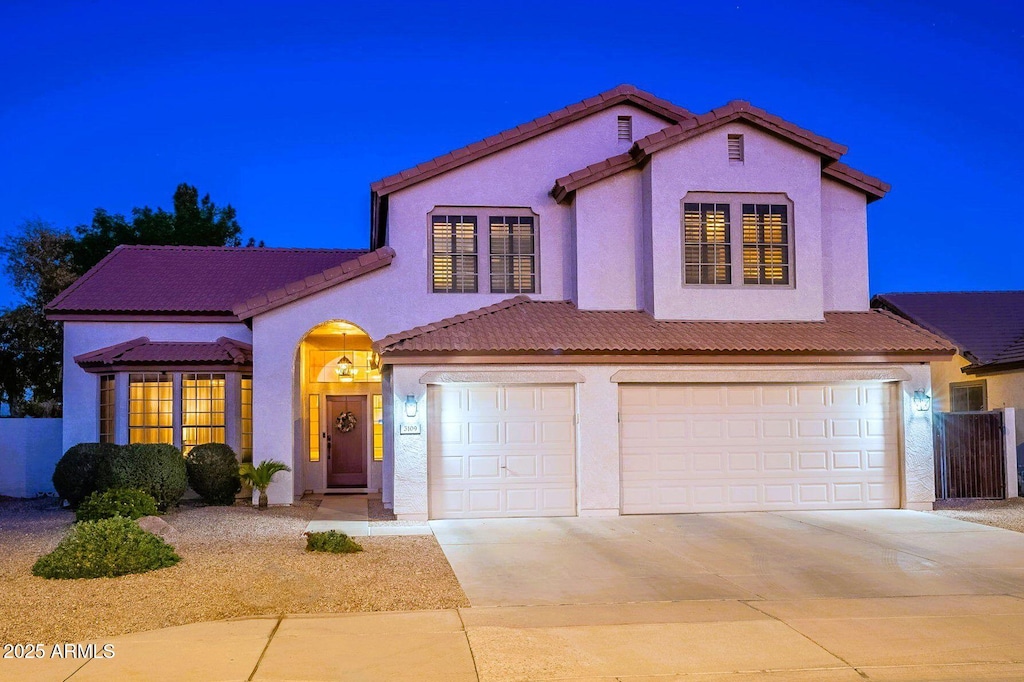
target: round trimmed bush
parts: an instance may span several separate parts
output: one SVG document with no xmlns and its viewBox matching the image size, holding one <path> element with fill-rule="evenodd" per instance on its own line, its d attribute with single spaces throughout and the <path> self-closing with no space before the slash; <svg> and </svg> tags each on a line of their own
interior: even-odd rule
<svg viewBox="0 0 1024 682">
<path fill-rule="evenodd" d="M 185 461 L 189 486 L 207 503 L 213 505 L 233 505 L 237 493 L 241 490 L 241 482 L 239 474 L 239 464 L 236 454 L 228 445 L 219 443 L 207 443 L 192 448 Z"/>
<path fill-rule="evenodd" d="M 158 509 L 165 510 L 180 500 L 187 486 L 185 461 L 180 450 L 168 444 L 133 444 L 119 448 L 115 453 L 102 459 L 97 469 L 97 484 L 99 490 L 122 488 L 139 489 L 151 495 L 156 501 Z"/>
<path fill-rule="evenodd" d="M 136 522 L 122 517 L 77 523 L 53 551 L 37 560 L 32 569 L 34 575 L 46 578 L 65 579 L 112 577 L 135 573 L 142 573 L 175 565 L 180 559 L 174 549 L 159 537 L 140 528 Z"/>
<path fill-rule="evenodd" d="M 52 480 L 55 489 L 60 497 L 68 502 L 71 507 L 75 508 L 87 497 L 98 489 L 97 473 L 100 461 L 119 450 L 120 446 L 107 443 L 80 443 L 68 449 L 56 465 Z"/>
<path fill-rule="evenodd" d="M 112 489 L 102 492 L 95 492 L 83 501 L 76 510 L 76 522 L 82 522 L 117 517 L 127 518 L 132 520 L 147 516 L 157 515 L 158 512 L 155 499 L 149 494 L 139 489 Z"/>
</svg>

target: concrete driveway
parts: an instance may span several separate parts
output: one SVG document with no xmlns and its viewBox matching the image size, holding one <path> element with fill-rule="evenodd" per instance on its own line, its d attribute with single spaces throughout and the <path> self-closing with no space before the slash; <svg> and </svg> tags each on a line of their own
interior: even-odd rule
<svg viewBox="0 0 1024 682">
<path fill-rule="evenodd" d="M 591 518 L 436 521 L 430 524 L 473 606 L 588 604 L 697 600 L 775 600 L 817 598 L 865 598 L 958 595 L 1024 595 L 1024 535 L 920 512 L 889 510 L 644 516 Z"/>
</svg>

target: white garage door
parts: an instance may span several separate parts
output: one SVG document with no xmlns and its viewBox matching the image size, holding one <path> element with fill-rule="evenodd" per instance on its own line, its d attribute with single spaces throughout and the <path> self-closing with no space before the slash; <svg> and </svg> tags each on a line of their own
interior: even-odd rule
<svg viewBox="0 0 1024 682">
<path fill-rule="evenodd" d="M 573 385 L 442 385 L 431 388 L 428 445 L 429 510 L 431 518 L 465 518 L 576 515 L 576 490 L 574 430 L 575 402 Z"/>
<path fill-rule="evenodd" d="M 625 385 L 620 390 L 622 511 L 631 514 L 718 511 L 883 508 L 899 507 L 898 425 L 891 383 L 849 383 L 828 385 Z"/>
</svg>

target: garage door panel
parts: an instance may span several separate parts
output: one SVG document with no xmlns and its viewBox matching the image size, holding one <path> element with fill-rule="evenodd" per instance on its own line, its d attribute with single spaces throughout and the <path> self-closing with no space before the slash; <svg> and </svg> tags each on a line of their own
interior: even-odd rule
<svg viewBox="0 0 1024 682">
<path fill-rule="evenodd" d="M 898 506 L 898 427 L 890 390 L 882 384 L 795 385 L 754 386 L 716 385 L 686 386 L 622 386 L 621 468 L 623 513 L 788 509 L 882 507 Z M 661 392 L 671 395 L 676 408 L 665 408 Z"/>
<path fill-rule="evenodd" d="M 428 465 L 429 513 L 432 518 L 478 518 L 512 516 L 551 516 L 574 515 L 576 503 L 575 446 L 575 399 L 573 386 L 452 385 L 431 388 L 431 423 L 428 428 Z"/>
</svg>

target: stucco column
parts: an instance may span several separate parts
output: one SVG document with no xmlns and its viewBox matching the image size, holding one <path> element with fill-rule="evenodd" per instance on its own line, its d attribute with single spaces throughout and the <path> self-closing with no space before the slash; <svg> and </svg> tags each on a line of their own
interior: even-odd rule
<svg viewBox="0 0 1024 682">
<path fill-rule="evenodd" d="M 931 396 L 931 376 L 929 364 L 903 366 L 911 378 L 900 383 L 900 394 L 902 399 L 904 472 L 902 494 L 904 507 L 908 509 L 923 510 L 932 510 L 935 500 L 933 428 L 932 409 L 922 412 L 914 409 L 912 398 L 915 391 L 921 390 Z"/>
<path fill-rule="evenodd" d="M 268 490 L 269 504 L 291 504 L 294 500 L 294 485 L 297 465 L 301 467 L 301 462 L 294 461 L 295 446 L 294 441 L 295 427 L 293 422 L 300 413 L 293 409 L 293 380 L 295 357 L 294 347 L 281 338 L 281 329 L 276 330 L 261 317 L 254 319 L 253 332 L 253 461 L 255 466 L 263 461 L 272 459 L 283 462 L 291 468 L 292 472 L 281 472 L 277 474 Z M 254 492 L 254 503 L 258 501 L 258 493 Z"/>
<path fill-rule="evenodd" d="M 577 435 L 579 498 L 579 516 L 619 515 L 620 506 L 620 478 L 618 404 L 618 384 L 610 382 L 611 376 L 618 368 L 598 366 L 586 368 L 586 382 L 577 384 L 577 412 L 579 419 Z"/>
<path fill-rule="evenodd" d="M 428 387 L 418 381 L 425 371 L 423 367 L 411 366 L 395 366 L 392 372 L 391 410 L 394 417 L 391 422 L 394 454 L 393 463 L 393 511 L 399 519 L 412 520 L 426 520 L 428 516 L 427 447 L 428 412 L 433 407 L 428 404 Z M 417 416 L 413 418 L 406 417 L 405 402 L 408 395 L 414 396 L 417 402 Z M 419 425 L 419 434 L 401 434 L 402 424 L 407 425 Z M 384 399 L 389 401 L 389 396 L 385 394 Z"/>
<path fill-rule="evenodd" d="M 385 508 L 393 510 L 394 502 L 394 447 L 396 438 L 394 433 L 395 417 L 395 394 L 393 390 L 392 366 L 385 366 L 382 370 L 382 409 L 383 425 L 382 432 L 383 446 L 382 477 L 382 502 Z"/>
<path fill-rule="evenodd" d="M 237 455 L 241 447 L 241 373 L 230 373 L 225 374 L 225 402 L 224 406 L 225 422 L 225 442 Z"/>
</svg>

